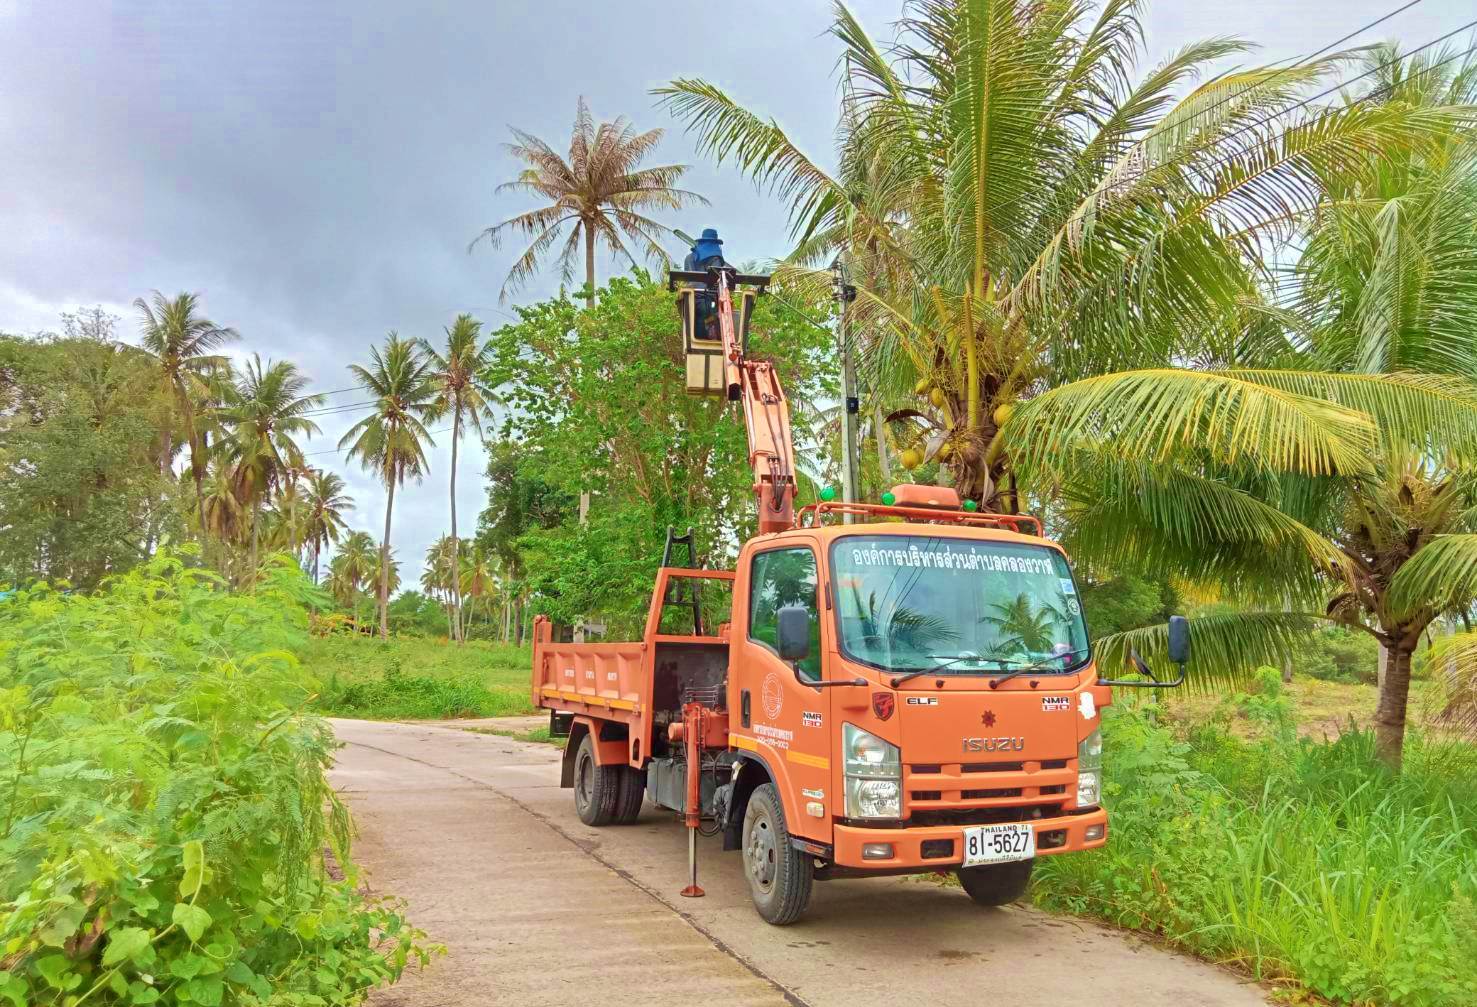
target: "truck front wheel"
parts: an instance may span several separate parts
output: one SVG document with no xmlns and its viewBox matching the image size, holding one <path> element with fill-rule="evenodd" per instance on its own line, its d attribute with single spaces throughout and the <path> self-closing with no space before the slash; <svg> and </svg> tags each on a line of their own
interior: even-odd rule
<svg viewBox="0 0 1477 1007">
<path fill-rule="evenodd" d="M 574 795 L 577 814 L 581 821 L 588 826 L 605 826 L 614 819 L 622 788 L 625 766 L 600 766 L 596 761 L 593 737 L 586 732 L 577 751 L 574 770 Z"/>
<path fill-rule="evenodd" d="M 974 902 L 983 906 L 996 907 L 1005 905 L 1018 900 L 1026 894 L 1035 860 L 1024 860 L 1013 862 L 960 868 L 957 872 L 961 885 Z"/>
<path fill-rule="evenodd" d="M 787 925 L 799 919 L 807 908 L 813 885 L 813 861 L 794 847 L 785 821 L 783 808 L 773 784 L 765 783 L 754 790 L 747 803 L 743 825 L 743 857 L 752 899 L 758 913 L 767 922 L 774 925 Z"/>
</svg>

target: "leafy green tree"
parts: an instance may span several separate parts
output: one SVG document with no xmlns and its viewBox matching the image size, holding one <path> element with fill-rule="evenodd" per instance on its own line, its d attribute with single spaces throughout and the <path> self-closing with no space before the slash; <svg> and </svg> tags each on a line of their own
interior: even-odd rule
<svg viewBox="0 0 1477 1007">
<path fill-rule="evenodd" d="M 220 326 L 199 314 L 199 294 L 183 292 L 171 299 L 156 290 L 149 302 L 140 297 L 134 301 L 141 322 L 140 341 L 142 349 L 153 358 L 159 389 L 165 405 L 165 419 L 161 433 L 160 469 L 165 474 L 173 458 L 176 432 L 185 439 L 191 450 L 191 470 L 198 498 L 201 494 L 207 465 L 207 445 L 197 422 L 200 400 L 204 398 L 211 372 L 230 367 L 227 358 L 215 352 L 240 336 L 234 329 Z"/>
<path fill-rule="evenodd" d="M 566 224 L 574 224 L 559 255 L 564 282 L 572 282 L 575 252 L 583 242 L 586 306 L 594 308 L 596 287 L 595 250 L 598 241 L 635 266 L 635 260 L 621 238 L 640 244 L 644 256 L 657 262 L 667 261 L 660 243 L 672 234 L 671 230 L 639 212 L 653 208 L 676 210 L 694 203 L 707 204 L 702 196 L 675 187 L 688 166 L 670 165 L 643 168 L 638 167 L 659 142 L 664 132 L 658 128 L 638 134 L 624 117 L 596 126 L 583 97 L 579 99 L 567 161 L 540 139 L 513 128 L 516 143 L 508 145 L 509 153 L 527 165 L 514 180 L 500 185 L 496 191 L 524 191 L 549 200 L 548 205 L 524 213 L 484 230 L 472 244 L 485 239 L 495 249 L 509 231 L 532 237 L 532 242 L 511 268 L 501 291 L 502 300 L 520 288 L 536 271 L 540 262 L 561 236 Z"/>
<path fill-rule="evenodd" d="M 388 638 L 387 609 L 393 565 L 388 559 L 395 488 L 409 476 L 419 481 L 427 467 L 424 446 L 434 443 L 424 423 L 435 407 L 436 390 L 430 363 L 420 354 L 414 341 L 402 339 L 391 331 L 382 349 L 371 346 L 371 365 L 369 369 L 353 363 L 349 369 L 364 390 L 375 398 L 375 410 L 353 426 L 338 444 L 382 480 L 387 490 L 384 537 L 380 544 L 378 599 L 381 637 Z"/>
<path fill-rule="evenodd" d="M 262 507 L 272 492 L 296 481 L 296 473 L 304 469 L 304 458 L 297 438 L 321 432 L 307 413 L 324 401 L 322 395 L 306 394 L 308 380 L 291 361 L 264 362 L 253 353 L 220 415 L 229 435 L 222 449 L 232 468 L 238 496 L 250 515 L 250 572 L 257 570 Z"/>
<path fill-rule="evenodd" d="M 157 465 L 158 412 L 154 370 L 150 359 L 133 347 L 86 337 L 26 339 L 0 335 L 0 582 L 25 583 L 35 579 L 64 580 L 79 588 L 91 588 L 107 575 L 124 572 L 148 556 L 159 540 L 180 538 L 186 531 L 187 510 L 180 499 L 177 480 Z"/>
<path fill-rule="evenodd" d="M 470 424 L 480 439 L 482 435 L 482 419 L 489 414 L 495 398 L 485 384 L 483 375 L 489 363 L 486 352 L 480 344 L 481 324 L 467 314 L 461 314 L 446 331 L 445 352 L 439 351 L 427 341 L 419 340 L 422 351 L 430 365 L 437 390 L 437 396 L 428 420 L 439 421 L 450 415 L 452 422 L 449 502 L 450 510 L 450 569 L 459 569 L 456 494 L 459 443 L 464 422 Z M 464 642 L 460 630 L 461 591 L 458 578 L 450 577 L 452 637 L 459 642 Z"/>
<path fill-rule="evenodd" d="M 520 321 L 491 334 L 491 375 L 507 408 L 489 464 L 489 508 L 482 513 L 478 539 L 499 554 L 505 573 L 555 621 L 566 625 L 583 615 L 602 618 L 613 632 L 641 622 L 667 527 L 696 529 L 701 563 L 726 564 L 757 523 L 743 423 L 729 403 L 687 395 L 679 328 L 670 293 L 640 273 L 612 281 L 593 310 L 581 310 L 564 296 L 519 309 Z M 776 359 L 790 397 L 800 404 L 835 394 L 830 383 L 832 336 L 783 291 L 760 300 L 750 332 L 752 352 Z M 573 518 L 573 501 L 587 487 L 602 501 L 583 530 Z"/>
</svg>

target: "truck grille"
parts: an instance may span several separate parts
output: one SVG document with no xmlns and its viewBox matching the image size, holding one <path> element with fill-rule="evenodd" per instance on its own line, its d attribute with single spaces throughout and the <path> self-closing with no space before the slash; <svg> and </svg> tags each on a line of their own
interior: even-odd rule
<svg viewBox="0 0 1477 1007">
<path fill-rule="evenodd" d="M 948 764 L 913 764 L 906 767 L 904 782 L 913 823 L 920 824 L 930 816 L 980 812 L 978 824 L 1018 821 L 1058 813 L 1062 805 L 1058 803 L 1035 803 L 1041 798 L 1065 795 L 1076 776 L 1067 759 Z"/>
<path fill-rule="evenodd" d="M 915 826 L 956 826 L 1010 823 L 1055 817 L 1061 814 L 1062 804 L 1033 804 L 1027 805 L 975 808 L 929 810 L 913 810 L 909 824 Z"/>
</svg>

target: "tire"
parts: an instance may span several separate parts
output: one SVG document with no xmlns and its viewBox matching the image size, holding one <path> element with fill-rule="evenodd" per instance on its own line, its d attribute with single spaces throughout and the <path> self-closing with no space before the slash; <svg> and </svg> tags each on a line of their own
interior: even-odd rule
<svg viewBox="0 0 1477 1007">
<path fill-rule="evenodd" d="M 629 825 L 635 823 L 642 809 L 645 793 L 645 772 L 626 765 L 619 775 L 619 786 L 612 819 L 614 825 Z"/>
<path fill-rule="evenodd" d="M 756 788 L 749 798 L 744 815 L 742 836 L 745 871 L 756 911 L 768 923 L 779 926 L 791 924 L 800 918 L 807 908 L 812 892 L 814 866 L 810 858 L 793 847 L 781 803 L 773 784 L 767 783 Z"/>
<path fill-rule="evenodd" d="M 607 825 L 613 820 L 625 766 L 599 766 L 595 758 L 594 739 L 586 732 L 576 753 L 574 775 L 574 796 L 577 815 L 584 824 L 595 827 Z"/>
<path fill-rule="evenodd" d="M 1002 906 L 1021 899 L 1026 894 L 1032 874 L 1034 859 L 1007 863 L 986 865 L 958 869 L 956 873 L 963 888 L 973 901 L 981 906 L 994 907 Z"/>
</svg>

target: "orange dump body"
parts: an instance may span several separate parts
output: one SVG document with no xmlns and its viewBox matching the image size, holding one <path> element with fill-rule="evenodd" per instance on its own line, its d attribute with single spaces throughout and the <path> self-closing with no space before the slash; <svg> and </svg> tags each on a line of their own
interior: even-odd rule
<svg viewBox="0 0 1477 1007">
<path fill-rule="evenodd" d="M 993 842 L 999 825 L 1039 856 L 1098 847 L 1106 841 L 1106 817 L 1094 788 L 1079 792 L 1079 758 L 1112 698 L 1091 660 L 1064 672 L 1065 663 L 991 684 L 999 673 L 925 673 L 900 682 L 898 671 L 873 665 L 846 646 L 857 604 L 857 553 L 878 554 L 904 572 L 949 558 L 959 583 L 973 583 L 980 554 L 1027 555 L 1029 563 L 1066 563 L 1061 547 L 1040 537 L 1035 518 L 940 511 L 910 498 L 894 506 L 823 504 L 803 509 L 798 528 L 753 538 L 741 550 L 736 572 L 661 568 L 642 640 L 634 643 L 554 644 L 547 620 L 535 623 L 533 699 L 572 726 L 571 749 L 587 731 L 597 740 L 597 759 L 648 771 L 649 792 L 662 804 L 659 775 L 682 758 L 684 705 L 695 700 L 712 711 L 702 741 L 717 787 L 734 787 L 713 812 L 721 820 L 724 800 L 740 800 L 746 778 L 774 783 L 793 842 L 815 857 L 820 872 L 891 874 L 950 869 L 980 861 L 979 842 Z M 780 659 L 762 626 L 764 557 L 775 551 L 813 566 L 816 622 L 808 672 Z M 896 749 L 897 813 L 883 820 L 858 814 L 860 780 L 847 742 L 858 730 Z M 689 634 L 667 632 L 691 585 L 732 588 L 732 608 L 710 625 L 696 618 Z M 1077 611 L 1075 586 L 1063 577 L 1063 599 Z M 837 514 L 852 514 L 868 524 L 827 524 Z M 918 560 L 920 540 L 935 558 Z M 938 613 L 952 610 L 943 596 Z M 682 811 L 680 799 L 664 805 Z"/>
</svg>

